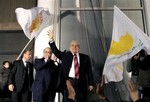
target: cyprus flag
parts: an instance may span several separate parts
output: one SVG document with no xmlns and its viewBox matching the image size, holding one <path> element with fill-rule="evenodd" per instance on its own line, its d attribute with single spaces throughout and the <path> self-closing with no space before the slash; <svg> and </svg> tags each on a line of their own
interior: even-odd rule
<svg viewBox="0 0 150 102">
<path fill-rule="evenodd" d="M 18 23 L 19 23 L 23 30 L 25 34 L 30 40 L 37 36 L 38 36 L 38 35 L 42 30 L 50 25 L 50 14 L 48 9 L 47 8 L 39 7 L 34 7 L 30 9 L 18 8 L 15 10 L 17 18 Z"/>
<path fill-rule="evenodd" d="M 115 6 L 114 7 L 114 11 L 113 26 L 113 30 L 111 43 L 110 48 L 108 53 L 107 58 L 105 62 L 103 73 L 105 76 L 106 83 L 112 81 L 117 82 L 122 80 L 123 78 L 122 73 L 123 75 L 123 69 L 122 62 L 123 62 L 129 59 L 137 53 L 142 49 L 144 49 L 149 55 L 150 53 L 150 38 L 140 29 L 136 26 L 136 24 L 131 21 L 120 9 Z"/>
</svg>

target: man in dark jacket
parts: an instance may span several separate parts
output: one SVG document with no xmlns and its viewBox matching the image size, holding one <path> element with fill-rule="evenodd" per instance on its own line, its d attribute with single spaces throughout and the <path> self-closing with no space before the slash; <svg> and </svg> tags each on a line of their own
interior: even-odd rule
<svg viewBox="0 0 150 102">
<path fill-rule="evenodd" d="M 27 50 L 25 50 L 22 55 L 22 59 L 20 60 L 14 61 L 13 66 L 10 72 L 9 81 L 8 79 L 9 89 L 12 93 L 12 101 L 15 102 L 30 102 L 31 100 L 31 93 L 30 89 L 33 81 L 33 66 L 29 61 L 31 57 L 31 52 Z"/>
<path fill-rule="evenodd" d="M 61 85 L 63 92 L 64 102 L 65 100 L 66 102 L 68 94 L 67 96 L 66 92 L 67 94 L 66 81 L 68 78 L 71 82 L 75 90 L 76 94 L 76 102 L 88 102 L 86 101 L 87 95 L 87 90 L 91 91 L 93 88 L 93 80 L 92 71 L 91 67 L 90 60 L 89 56 L 78 52 L 80 47 L 78 42 L 76 41 L 72 41 L 70 44 L 70 51 L 66 51 L 62 52 L 59 50 L 57 48 L 53 39 L 53 32 L 49 31 L 48 33 L 50 41 L 49 44 L 52 50 L 52 51 L 56 56 L 56 57 L 60 59 L 62 63 L 61 64 L 60 72 L 59 77 L 59 82 L 58 80 L 59 85 Z"/>
<path fill-rule="evenodd" d="M 34 66 L 34 67 L 36 71 L 35 81 L 34 82 L 32 87 L 33 93 L 33 101 L 36 102 L 54 102 L 54 100 L 56 92 L 56 87 L 59 70 L 58 66 L 57 66 L 53 60 L 51 60 L 51 57 L 52 53 L 50 48 L 48 47 L 44 49 L 43 54 L 43 58 L 37 59 L 35 59 Z"/>
</svg>

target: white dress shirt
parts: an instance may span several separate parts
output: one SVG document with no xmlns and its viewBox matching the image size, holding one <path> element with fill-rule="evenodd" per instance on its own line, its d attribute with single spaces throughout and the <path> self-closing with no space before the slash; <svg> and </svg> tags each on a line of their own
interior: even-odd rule
<svg viewBox="0 0 150 102">
<path fill-rule="evenodd" d="M 22 59 L 25 67 L 26 67 L 27 63 L 24 59 Z"/>
<path fill-rule="evenodd" d="M 72 64 L 70 69 L 69 76 L 69 77 L 74 78 L 75 78 L 75 74 L 74 65 L 74 55 L 73 57 Z M 80 66 L 79 53 L 76 53 L 78 61 L 78 65 Z"/>
</svg>

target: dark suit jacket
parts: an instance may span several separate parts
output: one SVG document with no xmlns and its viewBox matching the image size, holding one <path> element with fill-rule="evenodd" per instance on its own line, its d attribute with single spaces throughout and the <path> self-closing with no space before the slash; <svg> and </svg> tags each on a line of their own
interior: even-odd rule
<svg viewBox="0 0 150 102">
<path fill-rule="evenodd" d="M 58 71 L 58 66 L 55 65 L 53 60 L 50 60 L 46 62 L 45 63 L 44 58 L 40 58 L 42 59 L 35 59 L 34 67 L 36 71 L 35 81 L 34 82 L 32 87 L 33 93 L 33 97 L 35 100 L 39 97 L 37 96 L 45 93 L 49 91 L 53 92 L 51 93 L 54 94 L 55 94 L 56 90 L 57 79 L 58 75 L 56 74 L 58 74 L 57 69 Z"/>
<path fill-rule="evenodd" d="M 69 73 L 72 63 L 73 56 L 71 52 L 70 51 L 66 51 L 62 52 L 59 50 L 57 48 L 54 42 L 53 43 L 49 43 L 50 47 L 51 47 L 52 51 L 55 55 L 57 57 L 62 61 L 61 65 L 59 78 L 58 85 L 59 86 L 64 87 L 62 88 L 66 88 L 66 80 L 68 77 Z M 87 86 L 92 85 L 93 85 L 93 79 L 91 67 L 90 60 L 88 56 L 84 54 L 79 53 L 80 60 L 79 75 L 80 75 L 79 78 L 78 83 L 79 81 L 79 90 L 83 92 L 87 91 Z"/>
<path fill-rule="evenodd" d="M 12 84 L 14 85 L 16 93 L 17 92 L 23 91 L 21 90 L 25 87 L 28 87 L 24 85 L 25 80 L 26 68 L 24 65 L 23 61 L 21 60 L 17 60 L 19 61 L 14 61 L 13 66 L 10 72 L 8 83 L 9 85 Z M 29 62 L 28 61 L 29 66 L 28 67 L 28 71 L 29 75 L 28 76 L 29 82 L 28 85 L 29 83 L 29 88 L 30 90 L 33 80 L 33 65 Z"/>
</svg>

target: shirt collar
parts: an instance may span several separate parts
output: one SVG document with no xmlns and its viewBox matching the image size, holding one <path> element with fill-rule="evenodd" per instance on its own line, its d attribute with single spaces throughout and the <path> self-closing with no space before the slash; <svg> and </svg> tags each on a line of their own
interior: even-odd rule
<svg viewBox="0 0 150 102">
<path fill-rule="evenodd" d="M 26 60 L 22 58 L 23 62 L 25 63 L 26 62 L 27 64 L 28 60 L 27 62 Z"/>
<path fill-rule="evenodd" d="M 79 53 L 76 53 L 77 56 L 79 56 Z M 74 53 L 73 55 L 75 55 Z"/>
</svg>

